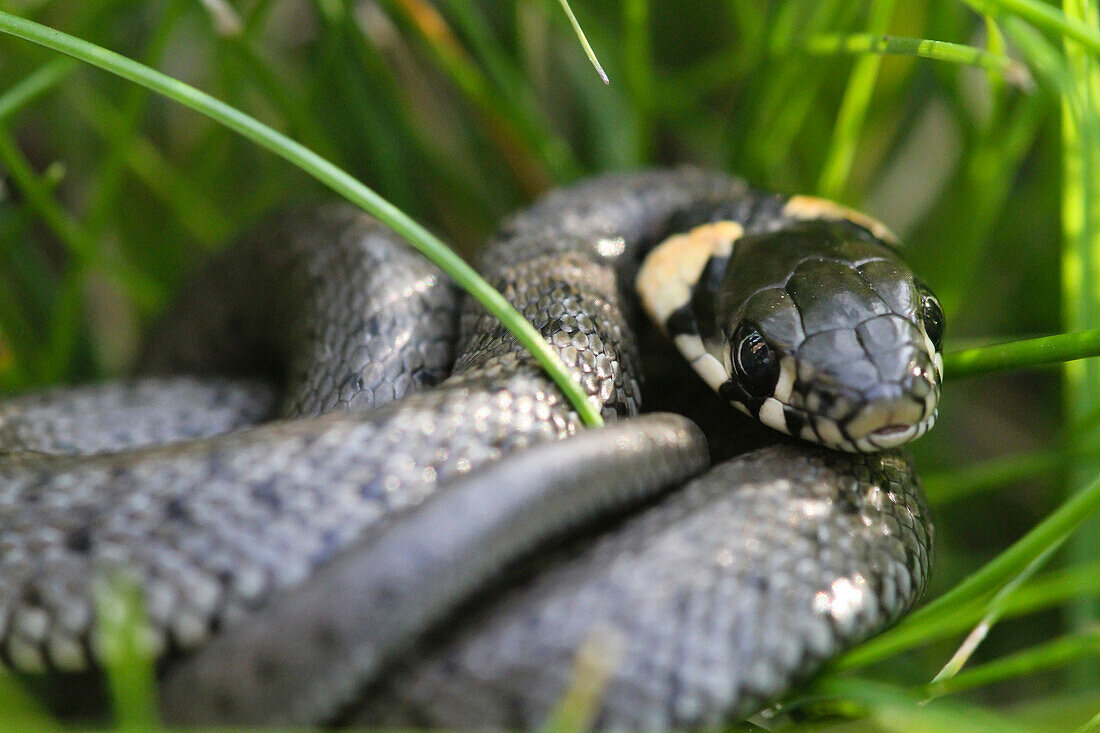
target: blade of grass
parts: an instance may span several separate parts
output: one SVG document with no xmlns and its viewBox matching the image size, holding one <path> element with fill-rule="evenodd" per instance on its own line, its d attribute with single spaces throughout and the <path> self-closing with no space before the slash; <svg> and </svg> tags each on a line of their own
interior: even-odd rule
<svg viewBox="0 0 1100 733">
<path fill-rule="evenodd" d="M 508 96 L 501 96 L 477 65 L 473 63 L 444 20 L 432 6 L 422 0 L 385 0 L 384 4 L 395 18 L 418 35 L 435 61 L 489 125 L 489 131 L 510 164 L 518 180 L 530 194 L 545 189 L 551 180 L 561 181 L 575 177 L 578 167 L 567 145 L 539 119 L 533 118 L 514 106 Z"/>
<path fill-rule="evenodd" d="M 242 77 L 255 87 L 284 120 L 292 135 L 322 156 L 341 166 L 347 166 L 338 146 L 333 143 L 318 126 L 309 103 L 295 94 L 292 86 L 279 78 L 272 68 L 272 63 L 262 57 L 255 47 L 251 38 L 242 32 L 222 36 L 220 45 L 229 52 L 243 72 Z"/>
<path fill-rule="evenodd" d="M 1075 729 L 1074 733 L 1086 733 L 1097 729 L 1100 725 L 1100 713 L 1098 713 L 1084 724 Z"/>
<path fill-rule="evenodd" d="M 999 488 L 1014 482 L 1037 477 L 1054 475 L 1066 470 L 1074 458 L 1073 452 L 1062 447 L 1018 453 L 975 462 L 947 471 L 922 473 L 921 480 L 925 492 L 932 504 L 938 507 L 967 499 L 983 492 Z"/>
<path fill-rule="evenodd" d="M 881 63 L 881 56 L 869 53 L 856 61 L 837 116 L 832 143 L 822 169 L 818 183 L 818 192 L 825 198 L 842 199 L 848 182 L 855 157 L 859 138 L 871 99 Z M 875 0 L 871 5 L 871 15 L 868 25 L 870 35 L 883 35 L 889 26 L 895 6 L 895 0 Z"/>
<path fill-rule="evenodd" d="M 1100 561 L 1082 565 L 1077 565 L 1050 572 L 1027 583 L 1006 599 L 1002 607 L 1002 618 L 1012 618 L 1056 608 L 1068 601 L 1100 593 Z M 973 605 L 943 617 L 934 629 L 928 629 L 926 635 L 917 643 L 927 644 L 962 633 L 982 619 L 985 609 L 978 605 Z"/>
<path fill-rule="evenodd" d="M 946 353 L 944 357 L 944 379 L 960 379 L 993 372 L 1029 368 L 1043 365 L 1060 363 L 1100 356 L 1100 329 L 1022 340 Z"/>
<path fill-rule="evenodd" d="M 500 39 L 496 37 L 484 13 L 477 5 L 466 0 L 442 0 L 442 5 L 454 21 L 456 28 L 468 42 L 471 53 L 481 66 L 496 89 L 508 99 L 507 104 L 522 112 L 527 118 L 537 121 L 542 114 L 539 108 L 539 100 L 534 94 L 516 62 L 507 55 Z M 559 154 L 570 155 L 569 151 Z M 558 144 L 565 144 L 559 140 Z"/>
<path fill-rule="evenodd" d="M 970 130 L 964 144 L 968 153 L 963 159 L 955 180 L 932 210 L 936 212 L 935 218 L 926 219 L 913 235 L 913 240 L 928 243 L 928 247 L 913 251 L 916 266 L 924 266 L 938 274 L 933 284 L 950 324 L 973 293 L 981 292 L 988 274 L 981 269 L 992 243 L 991 232 L 1008 204 L 1013 187 L 1029 152 L 1033 149 L 1050 106 L 1041 95 L 1022 95 L 995 120 Z M 943 222 L 950 222 L 950 226 L 942 227 Z"/>
<path fill-rule="evenodd" d="M 36 381 L 53 384 L 59 382 L 69 366 L 73 363 L 80 347 L 82 315 L 88 269 L 79 267 L 68 269 L 59 280 L 56 297 L 50 305 L 48 322 L 52 325 L 46 334 L 45 347 L 39 355 L 34 366 Z"/>
<path fill-rule="evenodd" d="M 4 349 L 3 370 L 4 387 L 12 388 L 36 380 L 25 370 L 28 365 L 40 363 L 39 341 L 31 336 L 38 330 L 32 326 L 30 317 L 17 300 L 16 293 L 24 290 L 26 285 L 17 274 L 9 269 L 0 280 L 0 325 Z M 76 61 L 66 58 L 57 58 L 33 72 L 0 96 L 0 124 L 49 91 L 66 78 L 77 68 Z M 22 236 L 25 229 L 26 215 L 5 217 L 4 226 L 0 234 L 0 261 L 10 261 L 15 256 L 11 251 L 16 238 Z M 41 263 L 27 261 L 24 256 L 11 263 L 20 266 L 34 266 Z"/>
<path fill-rule="evenodd" d="M 1062 112 L 1063 167 L 1062 216 L 1064 240 L 1062 254 L 1063 315 L 1065 326 L 1070 330 L 1100 329 L 1100 61 L 1076 42 L 1064 41 L 1071 91 L 1063 97 Z M 1079 426 L 1086 415 L 1100 407 L 1100 363 L 1088 361 L 1067 364 L 1065 368 L 1065 410 L 1070 426 Z M 1100 555 L 1100 522 L 1091 522 L 1074 539 L 1070 552 L 1080 562 Z M 1065 16 L 1094 28 L 1100 25 L 1100 4 L 1093 0 L 1063 0 Z M 1094 622 L 1100 614 L 1100 601 L 1082 597 L 1070 609 L 1071 620 L 1077 627 Z M 1100 460 L 1082 460 L 1069 472 L 1069 487 L 1100 472 Z M 1095 665 L 1080 671 L 1094 683 L 1100 678 L 1100 668 Z"/>
<path fill-rule="evenodd" d="M 468 0 L 443 0 L 441 4 L 468 45 L 471 55 L 484 72 L 498 98 L 496 105 L 514 119 L 515 128 L 529 130 L 526 134 L 541 137 L 547 147 L 542 155 L 552 157 L 555 162 L 548 166 L 555 175 L 564 173 L 572 177 L 578 174 L 579 165 L 574 151 L 564 138 L 552 128 L 551 117 L 542 109 L 540 99 L 533 88 L 531 80 L 524 74 L 518 60 L 508 56 L 505 45 L 494 31 L 484 9 Z"/>
<path fill-rule="evenodd" d="M 1100 426 L 1100 410 L 1095 410 L 1082 420 L 1076 431 L 1070 431 L 1055 446 L 1034 451 L 1017 453 L 969 463 L 963 466 L 939 473 L 922 472 L 921 480 L 926 493 L 934 505 L 939 506 L 968 497 L 976 493 L 1025 479 L 1065 473 L 1075 460 L 1082 456 L 1095 456 L 1100 449 L 1096 442 L 1088 439 L 1089 434 Z"/>
<path fill-rule="evenodd" d="M 279 0 L 257 0 L 247 12 L 244 22 L 244 27 L 242 32 L 250 36 L 259 32 L 268 18 L 270 13 Z"/>
<path fill-rule="evenodd" d="M 5 120 L 36 99 L 52 89 L 59 83 L 70 75 L 77 67 L 75 60 L 67 58 L 57 58 L 30 74 L 19 83 L 11 88 L 0 97 L 0 122 Z"/>
<path fill-rule="evenodd" d="M 998 18 L 1002 15 L 1014 15 L 1049 33 L 1071 39 L 1080 43 L 1092 53 L 1096 54 L 1100 53 L 1100 30 L 1078 18 L 1069 16 L 1041 0 L 962 0 L 979 12 Z"/>
<path fill-rule="evenodd" d="M 6 729 L 16 731 L 58 732 L 68 730 L 58 723 L 25 692 L 14 677 L 4 670 L 0 670 L 0 700 L 3 704 L 2 722 Z"/>
<path fill-rule="evenodd" d="M 1063 542 L 1055 542 L 1050 545 L 1018 574 L 997 591 L 987 604 L 984 615 L 963 641 L 951 658 L 932 680 L 933 684 L 957 677 L 962 668 L 985 639 L 989 631 L 1001 618 L 1011 597 L 1041 569 L 1061 546 Z"/>
<path fill-rule="evenodd" d="M 173 165 L 152 142 L 137 130 L 129 131 L 128 121 L 120 110 L 111 105 L 107 99 L 90 87 L 77 92 L 81 107 L 86 113 L 86 118 L 92 130 L 118 150 L 129 170 L 173 212 L 178 223 L 208 250 L 225 240 L 234 229 L 218 206 L 184 174 Z"/>
<path fill-rule="evenodd" d="M 28 202 L 78 262 L 85 267 L 98 267 L 138 303 L 150 310 L 154 309 L 164 300 L 164 294 L 158 285 L 117 259 L 104 257 L 102 251 L 61 205 L 53 194 L 40 180 L 18 148 L 6 129 L 0 128 L 0 161 L 7 169 L 12 179 L 23 192 Z"/>
<path fill-rule="evenodd" d="M 577 117 L 580 128 L 585 130 L 584 153 L 597 169 L 620 169 L 637 167 L 645 162 L 637 157 L 642 152 L 632 107 L 622 86 L 608 87 L 591 82 L 591 72 L 584 60 L 574 55 L 565 55 L 560 62 L 562 77 L 575 92 L 577 103 Z"/>
<path fill-rule="evenodd" d="M 752 175 L 760 176 L 761 182 L 768 185 L 783 184 L 782 174 L 796 147 L 794 142 L 805 127 L 829 76 L 821 66 L 787 62 L 787 58 L 797 45 L 797 18 L 793 18 L 787 23 L 777 23 L 771 30 L 767 46 L 773 58 L 762 72 L 767 81 L 762 91 L 762 98 L 753 107 L 754 116 L 742 150 L 735 150 L 731 166 L 749 163 Z M 842 22 L 845 11 L 857 6 L 852 3 L 842 3 L 835 0 L 823 0 L 809 5 L 804 23 L 806 28 L 834 27 Z"/>
<path fill-rule="evenodd" d="M 870 53 L 884 55 L 901 55 L 981 68 L 1000 75 L 1008 82 L 1028 90 L 1034 88 L 1034 81 L 1025 65 L 1005 55 L 962 44 L 934 40 L 862 33 L 845 35 L 836 34 L 818 35 L 809 38 L 803 48 L 809 53 L 820 55 Z"/>
<path fill-rule="evenodd" d="M 600 710 L 600 704 L 617 664 L 621 660 L 624 640 L 616 632 L 595 632 L 584 641 L 575 654 L 568 687 L 539 733 L 570 733 L 589 730 L 593 728 Z"/>
<path fill-rule="evenodd" d="M 1024 676 L 1058 668 L 1083 659 L 1100 656 L 1100 629 L 1064 635 L 1050 641 L 969 669 L 951 678 L 932 682 L 924 690 L 931 699 L 1001 682 L 1019 679 Z"/>
<path fill-rule="evenodd" d="M 609 77 L 605 72 L 598 60 L 586 37 L 567 0 L 559 0 L 559 3 L 564 11 L 587 57 L 605 85 L 610 83 Z"/>
<path fill-rule="evenodd" d="M 146 89 L 135 85 L 126 88 L 117 104 L 119 112 L 112 125 L 113 136 L 107 139 L 107 148 L 92 177 L 89 187 L 90 195 L 88 203 L 84 208 L 83 228 L 92 237 L 98 238 L 108 236 L 112 215 L 120 207 L 126 181 L 125 172 L 126 168 L 125 151 L 129 138 L 139 136 L 139 129 L 151 95 Z M 154 31 L 142 50 L 145 64 L 152 66 L 158 63 L 166 51 L 178 22 L 190 4 L 180 0 L 173 0 L 162 12 Z"/>
<path fill-rule="evenodd" d="M 1007 101 L 1006 88 L 1006 76 L 991 69 L 986 73 L 990 92 L 990 101 L 989 108 L 991 112 L 985 123 L 991 124 L 997 115 L 1003 113 Z M 994 19 L 987 15 L 982 18 L 986 35 L 986 41 L 987 51 L 995 56 L 1007 57 L 1007 44 L 1004 33 Z M 1019 64 L 1023 69 L 1027 79 L 1027 85 L 1022 87 L 1028 91 L 1032 91 L 1036 88 L 1034 79 L 1025 64 Z"/>
<path fill-rule="evenodd" d="M 1021 731 L 1030 729 L 1008 718 L 993 714 L 979 707 L 943 701 L 924 704 L 918 696 L 897 687 L 864 679 L 825 677 L 813 685 L 814 690 L 822 694 L 857 706 L 868 717 L 887 730 L 955 733 L 962 730 Z"/>
<path fill-rule="evenodd" d="M 244 29 L 243 21 L 233 8 L 224 0 L 200 0 L 200 3 L 209 13 L 216 32 L 224 36 L 230 37 L 239 35 Z"/>
<path fill-rule="evenodd" d="M 117 726 L 122 731 L 151 731 L 160 729 L 153 656 L 150 652 L 143 634 L 148 628 L 140 587 L 137 582 L 120 575 L 101 579 L 96 588 L 95 601 L 97 626 L 95 630 L 101 651 L 104 671 Z"/>
<path fill-rule="evenodd" d="M 360 170 L 370 175 L 374 185 L 388 192 L 389 200 L 417 219 L 426 212 L 424 198 L 417 188 L 417 177 L 408 175 L 409 170 L 424 169 L 431 181 L 463 190 L 469 181 L 470 188 L 479 188 L 470 179 L 474 172 L 468 169 L 466 182 L 459 176 L 443 177 L 427 142 L 433 141 L 433 136 L 420 134 L 409 108 L 407 94 L 395 93 L 393 73 L 375 46 L 368 42 L 362 26 L 356 19 L 353 7 L 341 2 L 313 1 L 313 9 L 321 24 L 310 65 L 309 94 L 311 112 L 328 137 L 343 141 L 345 159 L 352 170 Z M 370 135 L 360 134 L 369 129 Z"/>
<path fill-rule="evenodd" d="M 247 115 L 192 87 L 106 49 L 33 22 L 0 11 L 0 31 L 69 55 L 148 88 L 207 116 L 295 165 L 383 222 L 429 258 L 500 320 L 555 381 L 587 425 L 601 425 L 602 420 L 592 401 L 536 329 L 468 265 L 436 237 L 376 193 L 317 154 Z"/>
</svg>

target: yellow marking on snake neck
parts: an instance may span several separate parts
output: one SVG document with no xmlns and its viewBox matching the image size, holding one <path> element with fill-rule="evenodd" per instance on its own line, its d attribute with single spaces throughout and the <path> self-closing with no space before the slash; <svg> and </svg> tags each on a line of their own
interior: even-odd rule
<svg viewBox="0 0 1100 733">
<path fill-rule="evenodd" d="M 735 222 L 722 221 L 698 226 L 689 232 L 672 236 L 653 249 L 645 259 L 637 277 L 635 287 L 645 308 L 654 322 L 667 333 L 666 323 L 672 312 L 690 302 L 693 287 L 698 281 L 711 256 L 729 256 L 733 243 L 743 235 L 743 228 Z"/>
<path fill-rule="evenodd" d="M 830 219 L 847 219 L 867 229 L 876 237 L 892 244 L 898 244 L 898 239 L 890 229 L 880 222 L 864 214 L 829 200 L 811 196 L 799 195 L 790 198 L 782 211 L 793 218 L 803 220 Z"/>
</svg>

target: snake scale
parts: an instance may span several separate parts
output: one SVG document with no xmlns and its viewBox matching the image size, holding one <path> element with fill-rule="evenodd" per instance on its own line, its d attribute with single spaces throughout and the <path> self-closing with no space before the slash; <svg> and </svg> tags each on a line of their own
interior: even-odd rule
<svg viewBox="0 0 1100 733">
<path fill-rule="evenodd" d="M 812 674 L 836 653 L 892 623 L 916 601 L 929 575 L 932 529 L 910 460 L 898 451 L 857 453 L 914 438 L 931 425 L 939 392 L 941 313 L 883 240 L 889 233 L 869 220 L 825 202 L 758 193 L 719 173 L 683 169 L 604 176 L 558 191 L 510 219 L 480 257 L 480 271 L 547 337 L 610 423 L 587 431 L 547 377 L 494 318 L 459 297 L 442 276 L 366 215 L 333 205 L 296 212 L 229 251 L 202 271 L 151 335 L 139 379 L 12 397 L 0 403 L 0 662 L 63 701 L 79 681 L 94 683 L 103 648 L 94 624 L 95 592 L 103 578 L 121 574 L 141 588 L 147 619 L 141 638 L 159 661 L 162 715 L 174 723 L 347 723 L 528 728 L 544 723 L 577 679 L 600 682 L 595 724 L 604 728 L 706 727 L 750 715 Z M 659 341 L 653 327 L 641 325 L 632 284 L 653 281 L 651 264 L 672 269 L 673 293 L 646 306 L 723 400 L 711 398 L 700 419 L 726 400 L 771 426 L 845 451 L 778 437 L 706 471 L 707 441 L 691 420 L 665 412 L 636 416 L 642 406 L 691 402 L 699 386 L 644 374 L 637 341 Z M 717 429 L 709 435 L 715 456 L 737 453 Z"/>
</svg>

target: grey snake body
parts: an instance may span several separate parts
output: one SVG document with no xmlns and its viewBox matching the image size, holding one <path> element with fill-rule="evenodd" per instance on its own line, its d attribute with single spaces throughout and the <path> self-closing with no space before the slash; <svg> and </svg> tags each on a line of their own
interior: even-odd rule
<svg viewBox="0 0 1100 733">
<path fill-rule="evenodd" d="M 790 443 L 767 447 L 731 460 L 672 494 L 660 494 L 705 469 L 707 444 L 690 421 L 670 415 L 635 416 L 643 402 L 631 287 L 641 254 L 669 234 L 720 212 L 750 235 L 798 229 L 807 217 L 722 175 L 685 170 L 604 177 L 560 192 L 511 219 L 482 257 L 480 269 L 545 335 L 612 422 L 604 431 L 585 431 L 549 380 L 494 318 L 467 304 L 457 348 L 452 342 L 455 293 L 438 274 L 368 218 L 339 206 L 298 215 L 274 237 L 261 236 L 224 257 L 188 292 L 151 341 L 144 369 L 153 374 L 275 373 L 289 388 L 278 398 L 254 382 L 172 376 L 22 397 L 0 403 L 0 661 L 25 675 L 58 682 L 96 665 L 92 588 L 107 570 L 128 571 L 144 591 L 150 649 L 162 659 L 162 706 L 167 719 L 190 722 L 353 722 L 528 727 L 544 722 L 573 680 L 577 657 L 595 649 L 607 670 L 596 723 L 605 727 L 649 728 L 711 725 L 751 714 L 846 647 L 888 625 L 916 601 L 927 579 L 932 529 L 909 460 L 897 452 L 861 455 Z M 231 432 L 271 408 L 285 419 Z M 895 267 L 888 253 L 859 261 L 868 268 Z M 856 238 L 874 239 L 874 231 L 840 217 Z M 901 322 L 887 306 L 876 324 Z M 203 419 L 208 403 L 220 410 L 218 419 Z"/>
</svg>

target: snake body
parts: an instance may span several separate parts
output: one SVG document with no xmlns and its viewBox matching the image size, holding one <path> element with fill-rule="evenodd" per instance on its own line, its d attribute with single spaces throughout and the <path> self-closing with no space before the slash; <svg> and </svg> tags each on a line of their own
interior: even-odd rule
<svg viewBox="0 0 1100 733">
<path fill-rule="evenodd" d="M 443 278 L 371 220 L 342 206 L 297 214 L 229 253 L 195 282 L 150 341 L 141 380 L 14 398 L 0 405 L 0 660 L 10 669 L 60 685 L 98 666 L 101 654 L 92 618 L 95 583 L 115 571 L 137 580 L 146 603 L 148 649 L 161 659 L 162 712 L 169 720 L 189 722 L 353 722 L 530 727 L 543 723 L 591 657 L 601 681 L 597 724 L 621 729 L 711 725 L 753 713 L 843 649 L 897 619 L 921 594 L 929 569 L 931 526 L 908 458 L 897 453 L 843 453 L 802 444 L 771 446 L 737 457 L 672 493 L 662 493 L 705 469 L 706 442 L 690 421 L 671 415 L 634 416 L 643 404 L 633 288 L 642 256 L 670 235 L 730 221 L 739 231 L 702 258 L 705 267 L 738 257 L 742 241 L 786 241 L 816 227 L 847 243 L 773 265 L 737 302 L 716 303 L 700 287 L 687 287 L 690 298 L 720 313 L 741 307 L 723 354 L 711 323 L 678 318 L 659 324 L 736 372 L 746 366 L 784 400 L 778 409 L 726 385 L 722 395 L 766 422 L 780 414 L 787 432 L 844 433 L 850 451 L 865 436 L 897 436 L 902 412 L 930 424 L 940 378 L 922 293 L 870 221 L 836 208 L 761 194 L 723 175 L 680 169 L 603 177 L 555 193 L 511 219 L 481 257 L 480 270 L 542 332 L 612 423 L 605 430 L 585 431 L 556 388 L 496 320 L 471 304 L 462 308 L 459 343 L 453 342 L 456 294 Z M 892 285 L 870 299 L 869 314 L 842 295 L 837 327 L 814 328 L 821 301 L 806 294 L 821 265 Z M 786 306 L 762 301 L 801 288 L 803 354 L 762 352 L 757 336 L 780 349 L 767 315 Z M 875 383 L 888 407 L 870 417 L 838 363 L 846 357 L 889 374 Z M 819 343 L 860 326 L 857 355 L 814 362 Z M 279 397 L 241 375 L 258 373 L 288 385 Z M 890 360 L 898 354 L 915 377 L 897 373 Z M 236 429 L 273 411 L 279 420 Z M 217 405 L 217 419 L 203 420 L 206 404 Z"/>
</svg>

